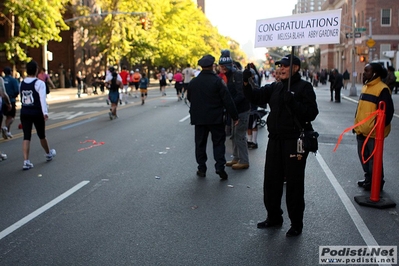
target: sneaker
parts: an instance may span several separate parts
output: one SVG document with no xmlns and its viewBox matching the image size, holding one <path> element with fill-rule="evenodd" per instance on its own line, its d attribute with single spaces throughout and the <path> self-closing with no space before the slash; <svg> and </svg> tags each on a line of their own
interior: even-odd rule
<svg viewBox="0 0 399 266">
<path fill-rule="evenodd" d="M 23 170 L 28 170 L 34 167 L 32 163 L 28 160 L 25 160 L 23 166 Z"/>
<path fill-rule="evenodd" d="M 258 148 L 258 144 L 253 142 L 248 142 L 248 149 L 257 149 Z"/>
<path fill-rule="evenodd" d="M 249 168 L 249 164 L 235 163 L 237 164 L 233 164 L 232 167 L 232 169 L 236 170 L 247 169 Z"/>
<path fill-rule="evenodd" d="M 8 158 L 6 154 L 1 152 L 0 153 L 0 161 L 6 160 Z"/>
<path fill-rule="evenodd" d="M 109 117 L 111 121 L 113 118 L 112 112 L 107 113 L 109 114 Z"/>
<path fill-rule="evenodd" d="M 6 133 L 6 134 L 8 138 L 13 138 L 13 135 L 9 132 Z"/>
<path fill-rule="evenodd" d="M 55 149 L 51 149 L 49 153 L 47 154 L 46 155 L 46 161 L 51 161 L 56 154 L 56 153 Z"/>
<path fill-rule="evenodd" d="M 1 128 L 3 138 L 6 139 L 8 139 L 7 132 L 8 131 L 7 126 L 6 128 L 5 126 Z"/>
</svg>

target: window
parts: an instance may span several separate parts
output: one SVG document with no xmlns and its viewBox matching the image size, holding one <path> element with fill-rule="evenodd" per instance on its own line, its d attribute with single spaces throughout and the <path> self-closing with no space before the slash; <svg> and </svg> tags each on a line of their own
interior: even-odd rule
<svg viewBox="0 0 399 266">
<path fill-rule="evenodd" d="M 5 29 L 4 25 L 0 25 L 0 37 L 6 37 L 5 34 Z"/>
<path fill-rule="evenodd" d="M 3 62 L 7 62 L 6 53 L 5 51 L 0 51 L 0 62 L 5 63 Z"/>
<path fill-rule="evenodd" d="M 381 12 L 381 26 L 391 26 L 391 9 L 382 9 Z"/>
</svg>

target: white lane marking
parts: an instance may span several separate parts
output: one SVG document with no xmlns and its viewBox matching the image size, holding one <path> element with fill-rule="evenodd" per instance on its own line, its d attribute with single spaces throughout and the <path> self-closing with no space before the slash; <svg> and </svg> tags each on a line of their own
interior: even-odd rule
<svg viewBox="0 0 399 266">
<path fill-rule="evenodd" d="M 190 118 L 190 115 L 187 115 L 187 116 L 179 120 L 179 122 L 183 122 L 189 118 Z"/>
<path fill-rule="evenodd" d="M 325 173 L 333 187 L 338 195 L 351 218 L 365 242 L 369 246 L 379 246 L 377 242 L 369 230 L 364 221 L 345 192 L 324 160 L 320 153 L 316 153 L 316 157 L 321 167 Z"/>
<path fill-rule="evenodd" d="M 90 182 L 91 181 L 83 181 L 51 201 L 46 204 L 20 220 L 7 228 L 4 230 L 0 232 L 0 240 L 13 232 L 24 225 L 43 213 L 54 206 L 74 193 Z"/>
</svg>

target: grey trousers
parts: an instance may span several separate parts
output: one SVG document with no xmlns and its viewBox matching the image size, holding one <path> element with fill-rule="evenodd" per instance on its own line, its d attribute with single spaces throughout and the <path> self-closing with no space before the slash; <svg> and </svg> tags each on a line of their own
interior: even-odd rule
<svg viewBox="0 0 399 266">
<path fill-rule="evenodd" d="M 249 120 L 249 111 L 238 114 L 240 115 L 239 116 L 239 121 L 238 125 L 234 126 L 233 127 L 232 139 L 233 143 L 233 160 L 238 162 L 242 164 L 249 164 L 248 150 L 246 133 L 247 133 L 248 126 Z"/>
</svg>

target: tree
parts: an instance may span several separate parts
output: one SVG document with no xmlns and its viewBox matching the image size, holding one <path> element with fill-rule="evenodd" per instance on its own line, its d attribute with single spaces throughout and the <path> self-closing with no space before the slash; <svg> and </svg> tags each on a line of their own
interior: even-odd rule
<svg viewBox="0 0 399 266">
<path fill-rule="evenodd" d="M 9 38 L 5 43 L 0 43 L 0 50 L 5 51 L 8 60 L 14 64 L 17 60 L 26 62 L 30 60 L 27 54 L 27 47 L 39 47 L 52 40 L 60 42 L 62 40 L 59 34 L 62 30 L 68 30 L 69 28 L 65 23 L 62 17 L 65 5 L 70 1 L 68 0 L 37 0 L 33 1 L 29 0 L 22 0 L 18 1 L 12 0 L 4 0 L 4 10 L 0 14 L 7 18 L 6 20 L 10 29 L 9 34 Z"/>
<path fill-rule="evenodd" d="M 219 34 L 217 28 L 213 27 L 202 11 L 198 9 L 192 0 L 111 0 L 96 0 L 96 4 L 103 15 L 77 20 L 74 28 L 85 28 L 82 38 L 82 45 L 89 43 L 96 49 L 105 64 L 117 64 L 124 58 L 133 65 L 144 63 L 148 65 L 168 67 L 180 67 L 187 64 L 196 65 L 199 58 L 206 54 L 212 54 L 217 57 L 221 50 L 229 47 L 229 39 Z M 84 17 L 93 12 L 88 7 L 72 12 Z M 242 59 L 244 55 L 237 44 L 236 53 Z M 148 25 L 144 28 L 142 22 L 143 17 Z"/>
<path fill-rule="evenodd" d="M 316 48 L 314 54 L 310 59 L 310 64 L 314 66 L 317 70 L 320 66 L 320 62 L 321 58 L 320 48 Z"/>
</svg>

